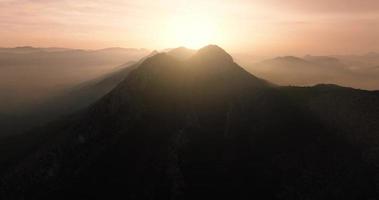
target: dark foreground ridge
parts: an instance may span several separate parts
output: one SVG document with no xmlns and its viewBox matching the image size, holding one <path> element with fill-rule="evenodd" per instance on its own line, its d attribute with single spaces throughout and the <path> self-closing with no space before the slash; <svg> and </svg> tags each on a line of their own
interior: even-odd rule
<svg viewBox="0 0 379 200">
<path fill-rule="evenodd" d="M 234 62 L 232 57 L 219 47 L 210 45 L 189 56 L 181 50 L 180 59 L 169 53 L 158 54 L 147 59 L 132 71 L 127 76 L 118 86 L 86 110 L 29 133 L 29 143 L 35 143 L 34 148 L 23 153 L 3 175 L 0 189 L 2 199 L 119 199 L 305 199 L 378 199 L 378 181 L 379 107 L 379 93 L 325 85 L 305 88 L 275 86 L 248 73 Z"/>
</svg>

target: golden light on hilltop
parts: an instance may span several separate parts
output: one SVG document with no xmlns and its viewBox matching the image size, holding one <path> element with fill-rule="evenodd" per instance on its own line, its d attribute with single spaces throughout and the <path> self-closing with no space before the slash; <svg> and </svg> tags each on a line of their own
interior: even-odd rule
<svg viewBox="0 0 379 200">
<path fill-rule="evenodd" d="M 217 23 L 206 15 L 194 14 L 196 15 L 189 15 L 179 16 L 171 20 L 168 26 L 168 39 L 171 44 L 178 46 L 184 46 L 190 48 L 196 49 L 211 43 L 218 43 L 218 40 L 220 32 L 217 28 Z"/>
</svg>

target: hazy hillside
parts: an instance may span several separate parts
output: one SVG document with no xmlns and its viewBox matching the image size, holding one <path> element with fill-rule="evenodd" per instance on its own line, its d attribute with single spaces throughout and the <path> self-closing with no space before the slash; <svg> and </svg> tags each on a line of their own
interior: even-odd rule
<svg viewBox="0 0 379 200">
<path fill-rule="evenodd" d="M 140 66 L 146 59 L 157 54 L 159 54 L 156 50 L 136 61 L 130 61 L 119 66 L 109 73 L 100 76 L 90 80 L 83 82 L 72 87 L 66 90 L 55 97 L 47 99 L 46 101 L 41 104 L 36 105 L 36 108 L 32 109 L 31 112 L 36 113 L 43 113 L 48 115 L 50 119 L 54 119 L 54 117 L 60 116 L 74 112 L 84 108 L 90 105 L 98 100 L 112 90 L 122 81 L 134 70 Z"/>
<path fill-rule="evenodd" d="M 92 79 L 61 90 L 55 91 L 54 95 L 47 96 L 42 102 L 33 102 L 34 104 L 32 108 L 21 110 L 13 114 L 4 114 L 0 116 L 0 137 L 18 134 L 22 133 L 34 127 L 41 126 L 48 122 L 63 116 L 83 109 L 90 105 L 115 88 L 119 83 L 127 77 L 129 73 L 135 69 L 148 58 L 157 54 L 157 51 L 154 51 L 137 61 L 130 61 L 114 68 L 114 70 L 110 72 Z M 187 58 L 193 54 L 193 51 L 182 47 L 169 50 L 168 54 L 179 59 L 183 59 Z M 119 51 L 123 49 L 115 49 Z"/>
<path fill-rule="evenodd" d="M 361 68 L 371 68 L 378 65 L 379 63 L 379 53 L 373 52 L 371 52 L 366 54 L 360 55 L 337 55 L 333 56 L 341 60 L 347 65 L 352 67 L 356 69 Z"/>
<path fill-rule="evenodd" d="M 158 54 L 147 59 L 112 90 L 87 109 L 57 121 L 23 136 L 13 137 L 3 140 L 3 165 L 0 194 L 2 198 L 96 199 L 113 198 L 140 199 L 350 199 L 378 199 L 378 189 L 377 148 L 379 141 L 375 134 L 379 129 L 378 92 L 363 91 L 331 85 L 320 85 L 313 87 L 278 87 L 250 74 L 234 62 L 233 58 L 218 46 L 206 46 L 187 59 L 179 59 L 166 53 Z M 310 62 L 297 58 L 281 58 L 288 62 L 305 63 Z M 15 148 L 14 143 L 22 144 Z"/>
<path fill-rule="evenodd" d="M 273 59 L 269 59 L 253 64 L 246 65 L 246 69 L 250 72 L 280 85 L 288 85 L 309 86 L 323 83 L 336 84 L 348 87 L 358 88 L 372 90 L 379 90 L 379 75 L 377 71 L 373 70 L 373 66 L 369 67 L 371 65 L 365 64 L 358 64 L 349 60 L 349 59 L 343 56 L 338 57 L 324 56 L 310 56 L 308 55 L 303 58 L 290 56 L 282 57 L 278 57 Z M 359 57 L 360 62 L 366 61 L 379 64 L 379 59 L 363 57 L 364 58 Z"/>
<path fill-rule="evenodd" d="M 49 48 L 17 47 L 19 48 L 0 48 L 0 113 L 8 113 L 15 114 L 15 112 L 24 111 L 42 102 L 47 98 L 58 94 L 64 90 L 87 80 L 93 79 L 104 74 L 109 73 L 118 66 L 132 60 L 138 60 L 150 52 L 143 49 L 130 49 L 116 48 L 97 50 L 77 50 L 71 49 Z"/>
</svg>

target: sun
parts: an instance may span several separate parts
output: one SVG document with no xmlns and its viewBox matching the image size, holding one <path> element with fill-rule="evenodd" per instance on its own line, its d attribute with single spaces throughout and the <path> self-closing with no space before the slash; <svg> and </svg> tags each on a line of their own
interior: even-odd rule
<svg viewBox="0 0 379 200">
<path fill-rule="evenodd" d="M 196 49 L 209 44 L 217 42 L 216 40 L 217 32 L 217 27 L 215 21 L 206 16 L 194 15 L 186 15 L 184 16 L 179 16 L 173 19 L 169 27 L 170 34 L 169 39 L 172 44 L 176 46 L 184 46 L 190 48 Z"/>
</svg>

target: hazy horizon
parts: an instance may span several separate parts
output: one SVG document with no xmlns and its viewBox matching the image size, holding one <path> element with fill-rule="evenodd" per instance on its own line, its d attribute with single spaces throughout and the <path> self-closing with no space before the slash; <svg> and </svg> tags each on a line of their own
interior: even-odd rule
<svg viewBox="0 0 379 200">
<path fill-rule="evenodd" d="M 303 55 L 307 54 L 318 55 L 353 54 L 362 54 L 379 50 L 379 2 L 375 0 L 358 1 L 354 0 L 335 0 L 329 1 L 291 0 L 285 1 L 271 0 L 263 2 L 258 0 L 250 1 L 243 0 L 233 1 L 187 1 L 183 0 L 175 1 L 170 0 L 154 1 L 149 0 L 135 1 L 127 1 L 115 0 L 103 2 L 99 1 L 78 0 L 56 1 L 39 0 L 35 1 L 27 0 L 2 0 L 0 4 L 0 34 L 3 38 L 0 45 L 5 47 L 20 46 L 54 46 L 68 48 L 91 49 L 98 49 L 115 46 L 154 49 L 162 49 L 170 47 L 185 46 L 192 48 L 198 48 L 210 43 L 219 45 L 233 53 L 244 53 L 262 55 Z"/>
<path fill-rule="evenodd" d="M 196 51 L 201 48 L 190 48 L 186 46 L 182 45 L 169 47 L 158 49 L 152 49 L 144 47 L 124 46 L 107 46 L 92 48 L 77 48 L 73 47 L 55 46 L 42 46 L 20 45 L 14 46 L 0 46 L 0 49 L 9 49 L 24 48 L 47 49 L 60 49 L 71 50 L 94 51 L 106 50 L 117 49 L 123 49 L 143 50 L 153 52 L 153 51 L 164 52 L 171 49 L 182 48 L 190 49 Z M 296 54 L 296 53 L 290 54 L 292 53 L 275 53 L 259 54 L 259 52 L 246 52 L 232 51 L 228 51 L 230 54 L 238 57 L 239 55 L 248 56 L 255 56 L 261 59 L 267 59 L 279 57 L 294 56 L 296 57 L 315 56 L 361 56 L 373 54 L 379 54 L 379 50 L 377 51 L 365 51 L 358 53 L 345 53 L 347 54 L 342 53 L 330 54 L 325 53 L 313 54 L 305 52 Z M 209 45 L 216 45 L 221 47 L 223 46 L 216 44 L 210 43 L 203 46 L 202 47 Z"/>
</svg>

